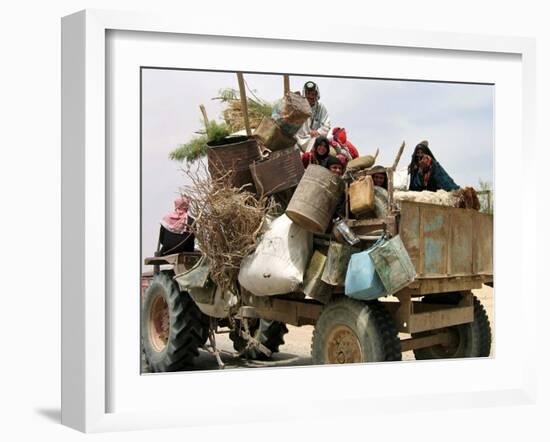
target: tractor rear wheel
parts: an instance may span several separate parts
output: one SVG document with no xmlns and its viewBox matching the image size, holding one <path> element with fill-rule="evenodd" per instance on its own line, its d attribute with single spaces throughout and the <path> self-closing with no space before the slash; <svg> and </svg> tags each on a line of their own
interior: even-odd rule
<svg viewBox="0 0 550 442">
<path fill-rule="evenodd" d="M 190 366 L 194 357 L 198 356 L 198 350 L 205 342 L 208 335 L 209 325 L 209 319 L 200 311 L 191 298 L 188 293 L 179 291 L 177 284 L 173 281 L 170 272 L 162 272 L 154 276 L 144 295 L 142 311 L 141 331 L 145 356 L 151 372 L 159 372 L 176 371 Z"/>
</svg>

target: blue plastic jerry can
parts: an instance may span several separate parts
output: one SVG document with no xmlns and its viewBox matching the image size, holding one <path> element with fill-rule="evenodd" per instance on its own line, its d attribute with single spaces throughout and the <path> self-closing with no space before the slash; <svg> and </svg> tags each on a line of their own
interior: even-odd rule
<svg viewBox="0 0 550 442">
<path fill-rule="evenodd" d="M 358 253 L 352 255 L 347 269 L 345 281 L 345 294 L 351 298 L 361 300 L 372 300 L 380 297 L 386 295 L 386 290 L 377 272 L 373 261 L 369 254 L 370 251 L 380 245 L 380 240 L 368 250 Z"/>
</svg>

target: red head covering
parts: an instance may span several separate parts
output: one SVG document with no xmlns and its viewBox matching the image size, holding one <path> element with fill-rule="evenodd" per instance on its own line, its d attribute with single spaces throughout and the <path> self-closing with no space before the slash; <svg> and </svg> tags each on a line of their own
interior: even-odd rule
<svg viewBox="0 0 550 442">
<path fill-rule="evenodd" d="M 161 221 L 161 225 L 171 232 L 175 233 L 180 234 L 188 230 L 188 211 L 189 203 L 188 199 L 184 196 L 179 196 L 174 202 L 175 210 L 174 212 L 170 212 L 163 217 Z"/>
<path fill-rule="evenodd" d="M 332 131 L 333 139 L 335 139 L 341 144 L 346 144 L 347 140 L 347 134 L 345 129 L 344 128 L 334 127 Z"/>
</svg>

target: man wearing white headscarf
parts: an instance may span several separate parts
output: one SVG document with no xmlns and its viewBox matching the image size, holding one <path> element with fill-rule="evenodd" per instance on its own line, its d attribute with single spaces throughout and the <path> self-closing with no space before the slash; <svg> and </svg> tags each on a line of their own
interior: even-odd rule
<svg viewBox="0 0 550 442">
<path fill-rule="evenodd" d="M 311 117 L 305 122 L 296 134 L 297 143 L 301 150 L 304 152 L 310 151 L 317 137 L 322 136 L 327 136 L 330 130 L 330 126 L 331 124 L 328 112 L 325 106 L 319 102 L 320 96 L 320 92 L 317 84 L 312 81 L 305 82 L 303 89 L 303 94 L 308 101 L 311 107 L 312 113 Z"/>
</svg>

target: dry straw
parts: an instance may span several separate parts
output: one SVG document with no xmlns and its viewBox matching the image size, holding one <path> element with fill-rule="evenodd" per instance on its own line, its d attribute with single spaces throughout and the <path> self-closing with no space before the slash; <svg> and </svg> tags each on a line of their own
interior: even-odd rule
<svg viewBox="0 0 550 442">
<path fill-rule="evenodd" d="M 211 278 L 223 291 L 230 290 L 236 293 L 235 286 L 242 259 L 254 250 L 258 239 L 262 232 L 267 215 L 273 212 L 276 207 L 273 199 L 264 197 L 259 198 L 247 190 L 245 186 L 237 188 L 231 186 L 231 172 L 221 173 L 219 178 L 212 178 L 206 171 L 206 167 L 202 164 L 194 170 L 188 168 L 184 172 L 192 184 L 185 187 L 183 191 L 189 199 L 191 212 L 195 214 L 195 221 L 191 228 L 202 253 L 208 260 Z"/>
</svg>

